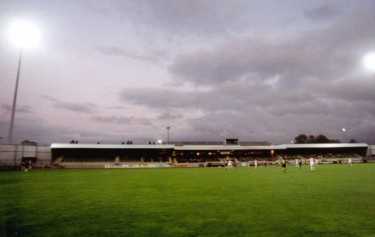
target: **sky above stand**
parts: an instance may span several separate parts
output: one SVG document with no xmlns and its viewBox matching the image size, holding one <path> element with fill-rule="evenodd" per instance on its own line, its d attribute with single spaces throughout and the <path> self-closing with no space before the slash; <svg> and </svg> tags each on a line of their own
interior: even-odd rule
<svg viewBox="0 0 375 237">
<path fill-rule="evenodd" d="M 331 138 L 346 139 L 352 138 L 371 143 L 375 143 L 375 74 L 365 70 L 361 62 L 364 53 L 375 51 L 375 2 L 370 0 L 338 0 L 322 1 L 298 0 L 226 1 L 192 0 L 82 1 L 1 0 L 0 8 L 0 137 L 7 137 L 12 99 L 17 68 L 18 52 L 8 41 L 5 34 L 8 24 L 15 19 L 24 19 L 36 23 L 42 32 L 42 42 L 39 48 L 24 51 L 14 135 L 18 141 L 28 139 L 42 143 L 67 142 L 73 139 L 85 142 L 119 143 L 130 139 L 140 143 L 158 139 L 166 139 L 166 126 L 171 126 L 171 140 L 222 140 L 226 137 L 237 137 L 241 140 L 265 140 L 275 143 L 287 143 L 300 133 L 313 134 L 324 134 Z M 344 135 L 340 130 L 344 127 L 348 130 Z"/>
</svg>

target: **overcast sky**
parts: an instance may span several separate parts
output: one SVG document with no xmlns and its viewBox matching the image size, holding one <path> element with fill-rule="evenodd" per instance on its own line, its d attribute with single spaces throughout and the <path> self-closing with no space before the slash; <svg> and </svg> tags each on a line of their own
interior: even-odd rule
<svg viewBox="0 0 375 237">
<path fill-rule="evenodd" d="M 352 138 L 371 143 L 375 143 L 375 75 L 363 69 L 361 59 L 366 52 L 375 50 L 375 1 L 371 0 L 313 0 L 263 0 L 259 1 L 239 0 L 136 0 L 132 1 L 70 0 L 1 0 L 0 6 L 0 137 L 7 136 L 17 65 L 17 50 L 9 44 L 4 34 L 8 23 L 14 19 L 27 19 L 36 23 L 43 32 L 43 42 L 39 48 L 25 51 L 20 86 L 15 126 L 15 139 L 31 139 L 42 143 L 65 142 L 76 139 L 82 142 L 119 142 L 130 139 L 140 142 L 166 137 L 166 126 L 171 125 L 171 140 L 220 140 L 231 135 L 244 140 L 265 140 L 275 143 L 287 143 L 299 133 L 318 134 L 322 133 L 332 138 L 344 139 L 341 128 L 347 128 L 346 139 Z"/>
</svg>

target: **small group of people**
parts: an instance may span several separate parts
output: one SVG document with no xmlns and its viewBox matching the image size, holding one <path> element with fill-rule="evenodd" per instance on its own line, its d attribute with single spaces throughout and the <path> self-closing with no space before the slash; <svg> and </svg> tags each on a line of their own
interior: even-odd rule
<svg viewBox="0 0 375 237">
<path fill-rule="evenodd" d="M 319 162 L 318 160 L 311 157 L 308 160 L 309 167 L 311 171 L 314 171 L 316 166 Z M 280 160 L 280 164 L 283 170 L 283 172 L 286 172 L 288 163 L 285 159 L 281 158 Z M 302 168 L 302 167 L 304 163 L 302 159 L 295 159 L 295 166 L 298 168 Z"/>
<path fill-rule="evenodd" d="M 248 164 L 249 167 L 254 166 L 254 168 L 256 168 L 260 165 L 261 166 L 267 167 L 268 166 L 268 162 L 264 160 L 263 161 L 259 161 L 255 159 L 256 160 L 250 161 L 249 159 Z"/>
<path fill-rule="evenodd" d="M 302 159 L 295 159 L 295 163 L 296 167 L 301 168 L 303 164 L 303 163 Z"/>
<path fill-rule="evenodd" d="M 313 157 L 311 157 L 307 159 L 298 158 L 300 159 L 295 159 L 295 167 L 300 168 L 304 167 L 302 166 L 304 165 L 308 165 L 310 170 L 313 171 L 317 168 L 316 167 L 320 162 L 320 160 Z M 249 159 L 248 164 L 249 167 L 254 166 L 252 167 L 257 168 L 259 164 L 260 165 L 267 166 L 267 161 L 259 161 L 255 159 L 255 160 L 250 161 Z M 286 172 L 288 163 L 287 159 L 284 158 L 280 156 L 278 162 L 277 162 L 283 170 L 283 172 Z M 230 159 L 227 158 L 225 163 L 225 167 L 232 167 L 237 166 L 236 160 L 234 161 Z M 352 158 L 348 158 L 347 162 L 351 167 L 352 165 Z"/>
<path fill-rule="evenodd" d="M 32 169 L 32 161 L 30 160 L 26 161 L 22 161 L 20 167 L 21 171 L 27 172 Z"/>
<path fill-rule="evenodd" d="M 313 159 L 315 158 L 310 157 L 307 162 L 305 159 L 305 162 L 301 159 L 295 159 L 295 166 L 299 168 L 301 168 L 302 167 L 304 163 L 308 163 L 311 171 L 315 170 L 315 166 L 319 163 L 319 160 L 317 159 Z"/>
</svg>

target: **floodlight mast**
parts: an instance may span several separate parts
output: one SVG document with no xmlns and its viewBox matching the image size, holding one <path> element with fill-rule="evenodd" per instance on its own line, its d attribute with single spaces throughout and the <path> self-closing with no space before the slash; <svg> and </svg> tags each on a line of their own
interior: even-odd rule
<svg viewBox="0 0 375 237">
<path fill-rule="evenodd" d="M 30 48 L 37 47 L 40 40 L 40 33 L 37 27 L 31 22 L 23 20 L 13 21 L 10 26 L 8 34 L 9 40 L 19 49 L 18 64 L 16 79 L 15 89 L 14 90 L 12 106 L 10 123 L 8 135 L 8 143 L 11 144 L 13 143 L 13 134 L 17 101 L 18 92 L 20 76 L 21 72 L 22 62 L 23 53 L 24 49 Z"/>
<path fill-rule="evenodd" d="M 9 130 L 8 137 L 8 143 L 11 144 L 13 143 L 13 133 L 15 116 L 17 101 L 18 90 L 19 86 L 19 82 L 21 70 L 22 62 L 23 49 L 21 47 L 19 51 L 18 65 L 16 78 L 16 82 L 13 96 L 13 100 L 11 113 L 11 117 Z"/>
</svg>

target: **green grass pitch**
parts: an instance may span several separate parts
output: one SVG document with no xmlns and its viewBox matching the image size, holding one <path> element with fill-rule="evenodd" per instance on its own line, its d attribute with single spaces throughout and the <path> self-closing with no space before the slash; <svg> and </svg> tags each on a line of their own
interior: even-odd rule
<svg viewBox="0 0 375 237">
<path fill-rule="evenodd" d="M 77 237 L 92 236 L 225 236 L 341 236 L 375 236 L 375 165 L 366 165 L 362 164 L 351 167 L 344 165 L 323 165 L 318 167 L 316 171 L 310 172 L 307 167 L 300 169 L 290 166 L 286 174 L 276 167 L 240 168 L 227 170 L 223 168 L 167 169 L 68 170 L 47 170 L 27 172 L 0 172 L 0 236 L 26 236 L 30 237 L 71 236 Z"/>
</svg>

